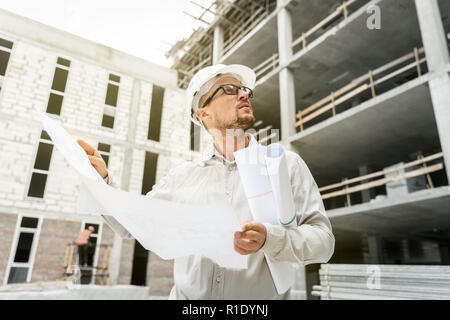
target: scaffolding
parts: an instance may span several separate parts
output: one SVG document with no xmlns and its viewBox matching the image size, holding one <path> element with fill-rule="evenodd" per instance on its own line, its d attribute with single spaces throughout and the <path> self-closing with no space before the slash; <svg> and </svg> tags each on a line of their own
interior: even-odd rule
<svg viewBox="0 0 450 320">
<path fill-rule="evenodd" d="M 101 249 L 102 253 L 101 255 L 102 257 L 96 266 L 92 266 L 84 267 L 80 266 L 81 271 L 84 270 L 88 270 L 92 271 L 92 276 L 94 279 L 94 283 L 100 285 L 109 285 L 110 269 L 111 263 L 112 249 L 112 245 L 107 245 L 101 244 L 97 246 L 96 250 Z M 69 277 L 74 275 L 73 265 L 76 265 L 77 259 L 77 245 L 73 242 L 67 244 L 65 251 L 62 274 L 62 280 L 67 280 Z"/>
<path fill-rule="evenodd" d="M 212 65 L 213 53 L 214 31 L 217 26 L 223 27 L 224 39 L 222 54 L 225 54 L 234 46 L 276 8 L 276 0 L 219 0 L 211 3 L 210 7 L 205 7 L 193 1 L 190 2 L 203 10 L 200 16 L 195 16 L 185 12 L 184 13 L 208 25 L 205 27 L 200 27 L 195 30 L 188 39 L 184 39 L 175 43 L 166 54 L 167 58 L 172 58 L 174 62 L 172 68 L 178 71 L 178 87 L 182 88 L 186 88 L 193 75 L 200 69 L 207 66 Z M 209 24 L 203 17 L 208 13 L 213 14 L 215 19 Z"/>
<path fill-rule="evenodd" d="M 208 26 L 202 27 L 195 30 L 188 39 L 184 39 L 176 42 L 166 54 L 167 58 L 171 57 L 174 61 L 172 68 L 178 71 L 178 86 L 181 88 L 186 88 L 190 80 L 197 70 L 213 64 L 213 54 L 214 30 L 219 25 L 223 27 L 224 35 L 223 48 L 221 54 L 224 55 L 228 52 L 243 38 L 274 11 L 276 7 L 276 0 L 219 0 L 211 3 L 210 7 L 205 7 L 193 1 L 190 2 L 203 10 L 200 16 L 195 16 L 189 13 L 183 12 Z M 304 49 L 307 44 L 308 39 L 326 26 L 335 23 L 341 19 L 348 19 L 350 7 L 358 0 L 348 0 L 343 2 L 334 11 L 300 36 L 292 42 L 291 46 L 294 50 L 300 43 Z M 252 69 L 256 72 L 257 79 L 278 67 L 279 63 L 278 53 L 272 53 L 274 54 L 257 66 Z M 213 14 L 215 17 L 211 23 L 207 22 L 203 17 L 208 13 Z"/>
</svg>

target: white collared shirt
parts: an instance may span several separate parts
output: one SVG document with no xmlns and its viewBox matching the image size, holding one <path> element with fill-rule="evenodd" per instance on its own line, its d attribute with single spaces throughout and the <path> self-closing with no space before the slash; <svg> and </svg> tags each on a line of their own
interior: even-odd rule
<svg viewBox="0 0 450 320">
<path fill-rule="evenodd" d="M 286 227 L 264 223 L 267 230 L 267 236 L 264 245 L 258 252 L 249 255 L 248 269 L 228 269 L 220 267 L 209 259 L 199 255 L 186 256 L 174 260 L 174 285 L 170 295 L 171 299 L 284 299 L 289 298 L 290 291 L 282 295 L 278 294 L 265 258 L 264 253 L 274 261 L 289 261 L 304 265 L 314 263 L 325 263 L 330 259 L 334 251 L 334 238 L 330 222 L 326 214 L 318 188 L 307 166 L 298 154 L 286 150 L 286 156 L 297 214 L 298 227 Z M 234 209 L 239 221 L 252 220 L 252 216 L 242 185 L 235 161 L 228 161 L 216 149 L 201 160 L 185 162 L 171 170 L 146 196 L 185 203 L 202 204 L 210 203 L 218 195 L 225 195 Z M 106 223 L 123 237 L 130 238 L 130 234 L 116 221 L 104 216 Z M 250 145 L 257 143 L 254 137 L 250 136 Z M 112 184 L 111 179 L 107 179 L 108 184 Z"/>
</svg>

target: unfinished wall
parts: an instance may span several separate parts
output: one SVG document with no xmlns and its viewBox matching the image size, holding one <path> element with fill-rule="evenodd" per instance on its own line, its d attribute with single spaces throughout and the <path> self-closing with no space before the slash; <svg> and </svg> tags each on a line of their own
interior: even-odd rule
<svg viewBox="0 0 450 320">
<path fill-rule="evenodd" d="M 148 268 L 147 275 L 147 281 L 150 291 L 150 296 L 168 296 L 174 284 L 173 275 L 173 260 L 166 260 L 162 259 L 155 254 L 150 251 Z"/>
<path fill-rule="evenodd" d="M 2 238 L 2 241 L 0 241 L 0 286 L 4 284 L 4 279 L 10 255 L 14 234 L 15 229 L 17 221 L 17 215 L 14 214 L 0 213 L 0 234 Z"/>
<path fill-rule="evenodd" d="M 134 240 L 126 239 L 122 241 L 122 249 L 121 253 L 120 266 L 118 280 L 117 284 L 130 284 L 131 282 L 131 278 L 133 258 L 134 244 Z"/>
<path fill-rule="evenodd" d="M 42 224 L 32 273 L 30 282 L 62 280 L 64 269 L 64 258 L 67 245 L 75 240 L 81 227 L 81 221 L 76 221 L 57 219 L 48 219 L 44 218 Z"/>
</svg>

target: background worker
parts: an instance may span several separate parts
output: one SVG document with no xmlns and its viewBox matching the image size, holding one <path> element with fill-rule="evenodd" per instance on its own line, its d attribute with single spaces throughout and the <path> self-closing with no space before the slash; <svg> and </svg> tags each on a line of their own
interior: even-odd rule
<svg viewBox="0 0 450 320">
<path fill-rule="evenodd" d="M 82 266 L 87 266 L 88 264 L 89 244 L 89 240 L 90 236 L 95 230 L 93 226 L 90 226 L 86 229 L 82 230 L 79 232 L 75 242 L 76 246 L 77 244 L 79 259 L 79 265 Z"/>
</svg>

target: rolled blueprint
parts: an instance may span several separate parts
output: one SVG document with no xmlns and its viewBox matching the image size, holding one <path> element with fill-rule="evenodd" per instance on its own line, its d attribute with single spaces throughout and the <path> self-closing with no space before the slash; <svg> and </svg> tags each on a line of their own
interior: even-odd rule
<svg viewBox="0 0 450 320">
<path fill-rule="evenodd" d="M 272 187 L 274 200 L 276 206 L 277 216 L 280 224 L 287 226 L 297 226 L 296 212 L 295 207 L 287 164 L 284 147 L 280 143 L 275 143 L 270 145 L 266 148 L 265 157 L 269 179 Z"/>
<path fill-rule="evenodd" d="M 273 191 L 267 171 L 267 168 L 265 160 L 265 147 L 257 144 L 244 148 L 234 153 L 236 162 L 246 196 L 248 200 L 249 206 L 254 219 L 261 222 L 267 222 L 273 224 L 279 224 L 276 214 L 277 207 L 273 195 Z"/>
<path fill-rule="evenodd" d="M 247 256 L 238 254 L 234 249 L 233 242 L 234 232 L 241 230 L 239 222 L 229 202 L 223 197 L 218 197 L 214 202 L 204 205 L 197 205 L 152 198 L 141 195 L 123 191 L 87 178 L 82 175 L 81 180 L 91 194 L 101 205 L 104 209 L 103 211 L 114 217 L 129 233 L 147 249 L 155 253 L 163 259 L 173 259 L 195 254 L 200 254 L 209 258 L 222 267 L 243 269 L 247 268 Z"/>
<path fill-rule="evenodd" d="M 255 144 L 246 148 L 240 149 L 234 153 L 235 159 L 245 194 L 248 200 L 249 206 L 254 220 L 264 223 L 269 223 L 273 225 L 281 225 L 278 216 L 278 211 L 280 206 L 276 204 L 276 197 L 273 195 L 281 190 L 275 190 L 270 179 L 266 162 L 266 147 L 259 144 Z M 265 253 L 265 257 L 278 293 L 283 294 L 291 287 L 295 279 L 295 270 L 292 264 L 288 262 L 272 261 Z"/>
</svg>

